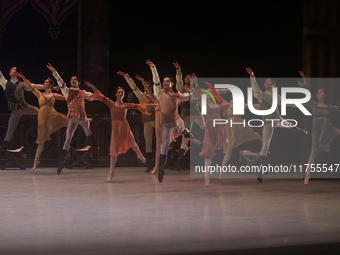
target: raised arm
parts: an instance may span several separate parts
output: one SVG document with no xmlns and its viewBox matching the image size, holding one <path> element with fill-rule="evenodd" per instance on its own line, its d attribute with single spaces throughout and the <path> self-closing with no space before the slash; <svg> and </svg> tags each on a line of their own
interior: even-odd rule
<svg viewBox="0 0 340 255">
<path fill-rule="evenodd" d="M 254 96 L 258 101 L 260 104 L 262 101 L 262 92 L 259 87 L 256 81 L 255 76 L 252 70 L 248 67 L 247 69 L 246 67 L 246 70 L 250 76 L 252 89 L 253 89 Z"/>
<path fill-rule="evenodd" d="M 118 70 L 117 74 L 123 76 L 130 87 L 138 99 L 138 100 L 142 100 L 143 93 L 140 90 L 136 85 L 132 78 L 126 73 L 124 73 L 119 70 Z"/>
<path fill-rule="evenodd" d="M 179 63 L 177 61 L 174 63 L 173 64 L 176 68 L 176 89 L 178 92 L 182 92 L 183 88 L 183 77 Z"/>
<path fill-rule="evenodd" d="M 49 63 L 46 65 L 49 70 L 51 70 L 53 75 L 57 81 L 57 83 L 60 88 L 62 93 L 65 97 L 66 98 L 68 97 L 69 89 L 66 85 L 66 84 L 60 76 L 54 67 Z"/>
<path fill-rule="evenodd" d="M 3 88 L 5 91 L 6 87 L 7 81 L 4 77 L 0 69 L 0 84 Z"/>
<path fill-rule="evenodd" d="M 135 78 L 142 82 L 143 85 L 145 89 L 151 98 L 151 99 L 154 103 L 158 103 L 158 99 L 156 97 L 153 93 L 152 91 L 143 78 L 138 75 L 136 75 Z"/>
<path fill-rule="evenodd" d="M 161 84 L 160 80 L 156 67 L 153 62 L 152 62 L 149 60 L 147 60 L 146 63 L 150 68 L 153 76 L 154 90 L 154 94 L 158 100 L 161 96 Z"/>
</svg>

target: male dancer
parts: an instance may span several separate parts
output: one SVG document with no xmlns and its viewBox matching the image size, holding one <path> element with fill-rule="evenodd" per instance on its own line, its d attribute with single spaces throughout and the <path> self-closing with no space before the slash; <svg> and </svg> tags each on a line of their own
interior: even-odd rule
<svg viewBox="0 0 340 255">
<path fill-rule="evenodd" d="M 153 75 L 154 91 L 155 95 L 159 101 L 160 109 L 162 117 L 163 132 L 162 133 L 162 148 L 160 158 L 160 165 L 159 169 L 158 178 L 159 182 L 163 182 L 164 169 L 170 144 L 170 140 L 172 136 L 174 128 L 178 129 L 186 138 L 193 137 L 193 136 L 185 126 L 183 121 L 180 117 L 178 113 L 178 103 L 182 101 L 188 101 L 190 96 L 189 93 L 172 93 L 172 87 L 174 82 L 172 77 L 167 75 L 163 79 L 163 89 L 160 88 L 160 81 L 157 70 L 154 65 L 150 67 Z M 175 65 L 176 69 L 176 76 L 181 76 L 181 70 L 178 63 L 176 61 Z M 191 140 L 198 143 L 201 143 L 195 139 Z"/>
<path fill-rule="evenodd" d="M 76 129 L 78 125 L 82 126 L 85 132 L 86 136 L 89 140 L 92 145 L 93 141 L 92 133 L 90 129 L 90 123 L 87 117 L 85 110 L 84 99 L 88 99 L 93 96 L 93 93 L 83 90 L 79 89 L 80 79 L 76 76 L 72 76 L 70 80 L 71 88 L 68 88 L 63 80 L 59 75 L 55 68 L 48 62 L 47 68 L 52 71 L 53 76 L 55 77 L 63 95 L 65 96 L 66 101 L 68 105 L 68 111 L 69 123 L 66 132 L 66 137 L 60 159 L 59 165 L 57 171 L 57 173 L 59 176 L 63 168 L 68 153 L 72 138 Z"/>
<path fill-rule="evenodd" d="M 160 113 L 159 112 L 155 114 L 155 108 L 152 106 L 147 106 L 147 111 L 152 114 L 149 115 L 142 113 L 142 121 L 144 125 L 144 135 L 146 150 L 147 169 L 145 170 L 145 174 L 151 171 L 153 167 L 152 152 L 152 148 L 153 128 L 155 128 L 156 138 L 156 153 L 155 166 L 152 172 L 156 172 L 159 167 L 159 161 L 162 139 L 161 141 L 162 130 L 161 132 L 162 127 L 158 116 L 157 121 L 154 120 L 156 119 L 155 115 Z M 142 92 L 136 85 L 132 78 L 126 73 L 119 71 L 116 73 L 123 76 L 138 99 L 139 103 L 152 104 L 153 102 L 150 96 L 146 91 Z M 152 84 L 150 82 L 146 82 L 150 89 L 152 88 Z M 152 65 L 154 64 L 151 61 L 146 63 Z"/>
<path fill-rule="evenodd" d="M 38 115 L 39 111 L 38 108 L 28 104 L 25 100 L 24 94 L 24 90 L 31 91 L 31 89 L 24 84 L 24 82 L 18 80 L 17 74 L 21 72 L 18 67 L 14 67 L 10 69 L 9 75 L 11 78 L 10 80 L 6 80 L 0 70 L 0 84 L 4 90 L 8 103 L 8 107 L 11 112 L 11 115 L 8 122 L 8 127 L 7 131 L 6 136 L 0 148 L 0 153 L 9 148 L 11 142 L 15 131 L 22 115 L 26 114 L 31 115 Z"/>
</svg>

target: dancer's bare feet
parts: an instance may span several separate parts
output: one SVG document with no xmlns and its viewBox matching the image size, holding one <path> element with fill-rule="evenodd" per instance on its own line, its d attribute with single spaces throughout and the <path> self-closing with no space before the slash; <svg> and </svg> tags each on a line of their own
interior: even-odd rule
<svg viewBox="0 0 340 255">
<path fill-rule="evenodd" d="M 107 179 L 107 182 L 110 182 L 112 179 L 114 175 L 114 171 L 112 170 L 111 170 Z"/>
<path fill-rule="evenodd" d="M 141 154 L 137 155 L 137 157 L 144 163 L 142 164 L 146 164 L 146 160 L 144 156 Z"/>
<path fill-rule="evenodd" d="M 40 163 L 40 161 L 38 160 L 34 160 L 34 164 L 32 170 L 35 171 L 35 170 Z"/>
</svg>

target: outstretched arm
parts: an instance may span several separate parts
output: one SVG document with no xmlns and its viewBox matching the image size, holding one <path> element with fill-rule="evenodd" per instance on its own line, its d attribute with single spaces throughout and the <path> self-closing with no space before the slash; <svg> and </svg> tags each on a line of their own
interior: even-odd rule
<svg viewBox="0 0 340 255">
<path fill-rule="evenodd" d="M 69 93 L 69 89 L 66 85 L 66 84 L 60 76 L 54 67 L 49 63 L 46 65 L 49 70 L 51 70 L 53 75 L 57 81 L 58 85 L 60 88 L 62 93 L 65 97 L 66 98 L 67 98 Z"/>
<path fill-rule="evenodd" d="M 27 80 L 25 76 L 19 73 L 17 73 L 17 76 L 21 78 L 22 79 L 23 79 L 25 86 L 25 90 L 30 91 L 37 97 L 39 98 L 40 94 L 40 92 L 36 90 L 36 89 L 34 86 L 33 87 L 31 83 L 28 79 Z"/>
<path fill-rule="evenodd" d="M 133 92 L 136 96 L 139 99 L 137 100 L 142 100 L 143 93 L 141 92 L 131 77 L 126 73 L 124 73 L 119 70 L 118 70 L 117 74 L 123 76 L 130 87 L 133 91 Z"/>
<path fill-rule="evenodd" d="M 138 75 L 136 75 L 135 78 L 142 82 L 143 85 L 148 94 L 150 95 L 151 99 L 154 103 L 158 103 L 158 99 L 156 97 L 153 93 L 152 91 L 143 78 Z"/>
<path fill-rule="evenodd" d="M 95 100 L 104 102 L 110 109 L 114 106 L 114 102 L 108 98 L 103 95 L 94 85 L 86 81 L 84 84 L 89 87 L 93 89 L 94 93 L 92 97 L 88 98 L 89 101 L 91 101 Z"/>
<path fill-rule="evenodd" d="M 179 63 L 177 61 L 174 63 L 173 64 L 176 68 L 176 89 L 178 92 L 182 92 L 183 88 L 183 77 Z"/>
<path fill-rule="evenodd" d="M 262 101 L 262 92 L 259 87 L 256 81 L 255 76 L 252 70 L 248 67 L 247 66 L 246 70 L 250 76 L 252 89 L 253 89 L 254 96 L 258 101 L 260 104 Z"/>
</svg>

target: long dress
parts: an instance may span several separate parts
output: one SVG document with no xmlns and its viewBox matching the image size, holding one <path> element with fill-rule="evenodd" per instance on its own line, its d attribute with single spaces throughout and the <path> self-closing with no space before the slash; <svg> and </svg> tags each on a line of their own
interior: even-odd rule
<svg viewBox="0 0 340 255">
<path fill-rule="evenodd" d="M 223 146 L 223 152 L 224 154 L 229 153 L 234 149 L 232 148 L 236 148 L 245 142 L 250 141 L 256 140 L 256 139 L 262 141 L 262 137 L 250 127 L 249 126 L 237 125 L 230 125 L 231 121 L 234 123 L 238 122 L 242 122 L 244 121 L 241 117 L 237 116 L 233 116 L 231 112 L 232 112 L 232 106 L 228 109 L 224 110 L 223 115 L 226 119 L 227 117 L 228 122 L 225 126 L 225 132 L 227 136 L 227 141 Z"/>
<path fill-rule="evenodd" d="M 220 119 L 220 112 L 221 108 L 218 107 L 214 108 L 210 107 L 208 103 L 207 106 L 207 111 L 206 120 L 205 133 L 202 150 L 199 154 L 201 157 L 208 158 L 212 158 L 216 155 L 215 151 L 218 150 L 222 149 L 223 144 L 226 142 L 226 135 L 224 125 L 215 125 L 215 127 L 213 127 L 213 120 L 216 119 Z"/>
<path fill-rule="evenodd" d="M 138 109 L 138 104 L 125 103 L 120 106 L 117 106 L 116 103 L 101 94 L 95 94 L 94 100 L 99 100 L 103 102 L 110 108 L 111 114 L 111 121 L 112 129 L 111 134 L 110 153 L 110 157 L 116 157 L 120 154 L 126 153 L 131 147 L 137 145 L 134 138 L 127 120 L 126 119 L 127 109 Z"/>
<path fill-rule="evenodd" d="M 312 147 L 311 152 L 317 154 L 323 151 L 328 152 L 330 151 L 331 143 L 335 136 L 339 135 L 340 130 L 332 126 L 332 125 L 329 119 L 329 115 L 331 112 L 335 112 L 339 111 L 339 107 L 334 105 L 327 105 L 327 107 L 319 107 L 315 101 L 312 98 L 308 103 L 312 113 L 313 118 L 312 123 Z M 302 86 L 310 90 L 310 85 L 303 84 Z"/>
<path fill-rule="evenodd" d="M 56 131 L 63 127 L 67 127 L 69 120 L 66 116 L 56 111 L 53 106 L 54 106 L 55 100 L 65 100 L 64 96 L 56 93 L 52 93 L 52 96 L 48 98 L 42 93 L 33 87 L 32 92 L 38 99 L 40 108 L 38 116 L 38 138 L 36 141 L 37 144 L 43 144 L 47 141 L 51 140 L 50 135 Z"/>
</svg>

